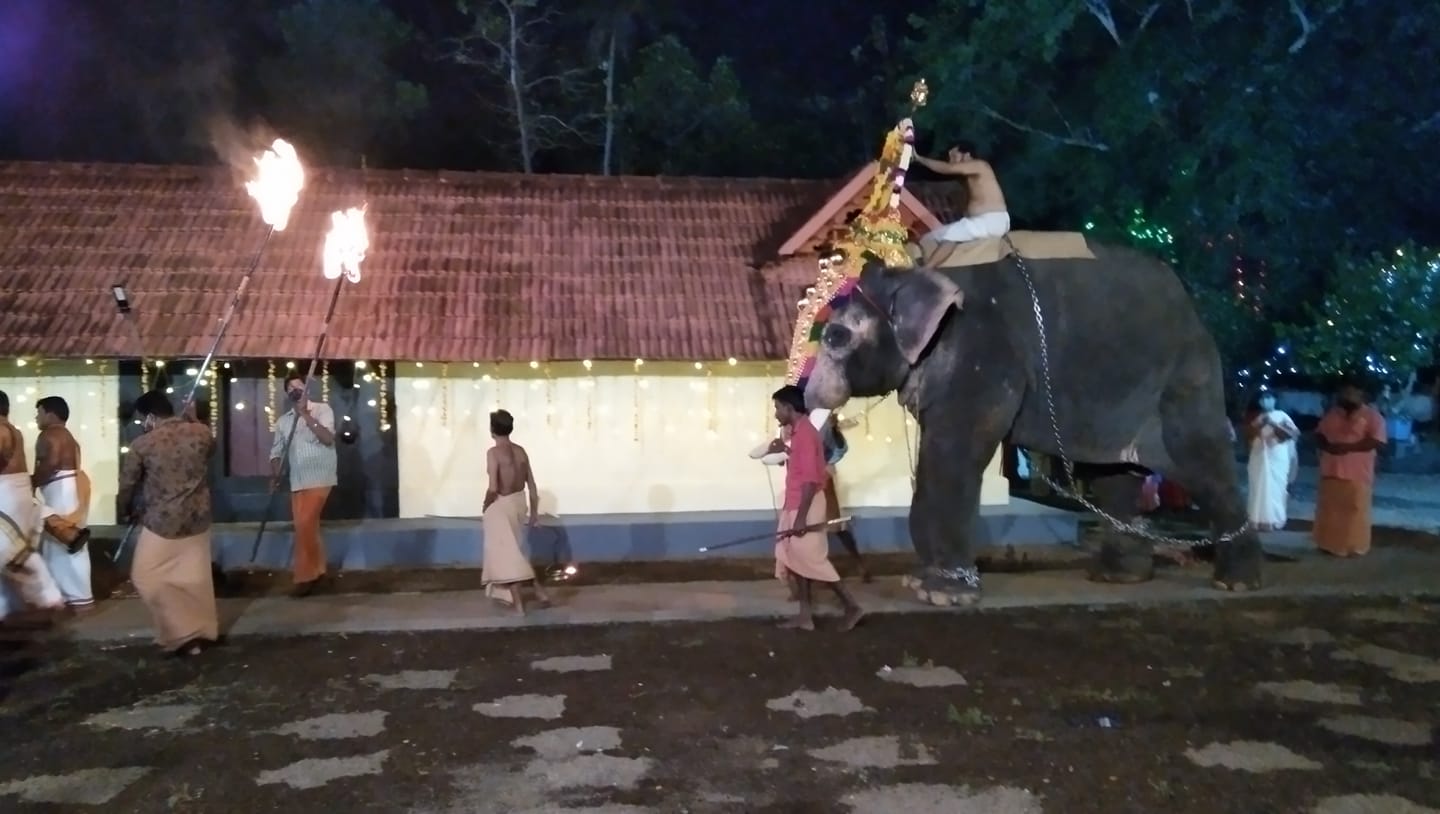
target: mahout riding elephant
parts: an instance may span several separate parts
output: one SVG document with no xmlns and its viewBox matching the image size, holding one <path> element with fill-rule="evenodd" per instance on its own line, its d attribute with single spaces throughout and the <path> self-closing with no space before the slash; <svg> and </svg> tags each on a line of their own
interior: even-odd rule
<svg viewBox="0 0 1440 814">
<path fill-rule="evenodd" d="M 945 269 L 891 269 L 873 260 L 863 269 L 855 291 L 835 309 L 823 330 L 814 369 L 806 385 L 806 402 L 813 408 L 839 409 L 850 397 L 875 397 L 894 391 L 922 429 L 908 529 L 921 566 L 906 582 L 923 601 L 939 605 L 969 604 L 981 596 L 972 545 L 984 472 L 1002 441 L 1081 463 L 1137 465 L 1179 481 L 1221 536 L 1243 528 L 1246 518 L 1225 416 L 1221 365 L 1216 345 L 1175 272 L 1161 261 L 1129 249 L 1091 244 L 1094 259 L 1017 260 L 1013 255 L 992 263 Z M 1090 576 L 1101 581 L 1132 582 L 1153 577 L 1153 545 L 1107 526 Z M 1234 592 L 1261 587 L 1262 553 L 1258 536 L 1248 528 L 1230 541 L 1217 541 L 1213 585 Z M 1122 471 L 1094 482 L 1095 504 L 1120 520 L 1133 521 L 1143 479 Z M 1046 391 L 1046 362 L 1053 391 L 1053 418 Z M 1045 345 L 1037 328 L 1037 309 L 1043 318 Z"/>
</svg>

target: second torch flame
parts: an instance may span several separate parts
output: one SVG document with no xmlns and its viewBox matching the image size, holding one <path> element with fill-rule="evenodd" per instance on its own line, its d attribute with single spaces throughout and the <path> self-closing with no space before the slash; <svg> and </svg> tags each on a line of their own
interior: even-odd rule
<svg viewBox="0 0 1440 814">
<path fill-rule="evenodd" d="M 343 273 L 349 282 L 358 283 L 361 277 L 360 266 L 369 248 L 369 240 L 364 218 L 366 207 L 352 208 L 342 211 L 333 212 L 331 216 L 331 229 L 327 234 L 323 249 L 322 268 L 325 279 L 338 279 Z"/>
</svg>

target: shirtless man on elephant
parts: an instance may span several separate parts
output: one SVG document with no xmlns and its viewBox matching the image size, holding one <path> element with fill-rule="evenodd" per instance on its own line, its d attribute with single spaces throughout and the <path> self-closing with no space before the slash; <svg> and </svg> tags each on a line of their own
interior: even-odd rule
<svg viewBox="0 0 1440 814">
<path fill-rule="evenodd" d="M 1002 237 L 1010 231 L 1010 220 L 1005 199 L 994 170 L 988 162 L 975 157 L 973 145 L 963 142 L 951 147 L 945 162 L 916 155 L 915 160 L 935 172 L 943 175 L 962 178 L 968 190 L 966 217 L 931 231 L 922 240 L 934 242 L 963 242 L 986 238 Z"/>
</svg>

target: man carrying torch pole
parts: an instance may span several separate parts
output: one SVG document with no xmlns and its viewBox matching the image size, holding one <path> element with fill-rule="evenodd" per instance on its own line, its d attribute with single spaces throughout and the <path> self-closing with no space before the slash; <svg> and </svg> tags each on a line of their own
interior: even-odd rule
<svg viewBox="0 0 1440 814">
<path fill-rule="evenodd" d="M 292 210 L 304 185 L 304 170 L 292 145 L 282 139 L 276 139 L 273 144 L 255 159 L 257 167 L 256 177 L 245 184 L 246 190 L 259 206 L 262 219 L 268 227 L 262 240 L 220 320 L 213 340 L 200 367 L 195 381 L 180 408 L 180 415 L 188 419 L 193 419 L 194 397 L 237 309 L 243 298 L 250 281 L 273 234 L 286 228 Z M 117 285 L 114 289 L 117 304 L 125 318 L 129 321 L 129 302 L 123 287 Z M 131 523 L 115 552 L 114 559 L 118 561 L 128 541 L 134 537 L 137 526 Z M 138 328 L 130 321 L 140 353 Z M 212 377 L 210 387 L 218 386 L 217 380 Z M 134 507 L 124 506 L 121 511 L 130 512 Z"/>
<path fill-rule="evenodd" d="M 273 496 L 287 470 L 289 474 L 293 526 L 292 553 L 295 585 L 293 595 L 299 597 L 310 594 L 326 574 L 326 559 L 318 528 L 324 503 L 335 482 L 335 441 L 333 411 L 328 408 L 312 412 L 308 396 L 317 366 L 323 357 L 329 329 L 345 282 L 358 283 L 361 275 L 360 268 L 369 246 L 365 220 L 365 207 L 331 213 L 332 225 L 324 243 L 322 272 L 325 278 L 335 280 L 317 343 L 302 384 L 297 389 L 286 388 L 295 406 L 276 422 L 276 442 L 271 458 L 272 478 L 270 488 L 272 496 L 252 547 L 251 562 L 255 562 L 273 504 Z M 297 434 L 302 423 L 306 429 L 296 446 Z M 285 438 L 283 445 L 278 443 L 282 433 Z"/>
</svg>

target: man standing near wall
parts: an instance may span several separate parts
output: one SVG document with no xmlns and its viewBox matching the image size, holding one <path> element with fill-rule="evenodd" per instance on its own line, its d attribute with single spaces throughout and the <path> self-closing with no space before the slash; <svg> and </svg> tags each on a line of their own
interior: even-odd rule
<svg viewBox="0 0 1440 814">
<path fill-rule="evenodd" d="M 1336 403 L 1325 413 L 1316 429 L 1316 441 L 1320 454 L 1320 479 L 1312 534 L 1317 546 L 1326 553 L 1339 557 L 1361 556 L 1369 552 L 1372 536 L 1371 513 L 1377 451 L 1387 443 L 1387 431 L 1383 416 L 1367 402 L 1366 394 L 1357 386 L 1347 383 L 1339 391 Z"/>
<path fill-rule="evenodd" d="M 86 526 L 90 497 L 90 481 L 81 468 L 81 447 L 66 426 L 70 413 L 66 400 L 57 396 L 47 396 L 36 401 L 36 419 L 39 430 L 35 445 L 34 485 L 47 512 L 77 527 Z M 64 597 L 67 606 L 76 610 L 87 610 L 94 606 L 88 536 L 67 540 L 57 535 L 48 517 L 46 533 L 43 538 L 42 554 Z"/>
<path fill-rule="evenodd" d="M 326 574 L 326 558 L 320 531 L 321 514 L 331 491 L 338 482 L 334 411 L 326 403 L 309 401 L 305 377 L 293 375 L 285 380 L 286 394 L 293 406 L 276 423 L 270 456 L 271 473 L 270 493 L 278 489 L 282 472 L 288 465 L 293 531 L 293 597 L 301 597 L 312 594 Z M 294 432 L 287 461 L 282 462 L 286 441 Z"/>
</svg>

